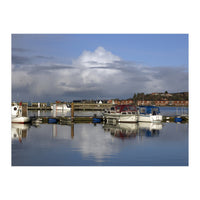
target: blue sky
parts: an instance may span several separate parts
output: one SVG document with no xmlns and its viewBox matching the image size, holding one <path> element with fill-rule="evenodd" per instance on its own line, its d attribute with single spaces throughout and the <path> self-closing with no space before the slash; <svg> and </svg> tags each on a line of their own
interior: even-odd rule
<svg viewBox="0 0 200 200">
<path fill-rule="evenodd" d="M 132 97 L 135 92 L 143 92 L 147 93 L 156 92 L 163 92 L 167 90 L 170 92 L 175 92 L 188 91 L 188 34 L 12 34 L 12 100 L 35 101 L 43 101 L 68 100 L 94 98 L 94 99 L 105 98 L 125 98 Z"/>
<path fill-rule="evenodd" d="M 151 66 L 168 65 L 180 66 L 182 65 L 187 66 L 188 62 L 188 34 L 57 34 L 36 34 L 32 35 L 30 34 L 26 34 L 22 35 L 18 34 L 19 35 L 13 35 L 12 40 L 12 44 L 14 48 L 23 48 L 32 51 L 28 51 L 27 54 L 41 54 L 45 56 L 51 56 L 56 57 L 59 59 L 69 59 L 69 63 L 71 59 L 75 59 L 85 50 L 93 51 L 99 46 L 103 46 L 107 50 L 121 57 L 122 59 L 132 61 L 143 62 Z"/>
</svg>

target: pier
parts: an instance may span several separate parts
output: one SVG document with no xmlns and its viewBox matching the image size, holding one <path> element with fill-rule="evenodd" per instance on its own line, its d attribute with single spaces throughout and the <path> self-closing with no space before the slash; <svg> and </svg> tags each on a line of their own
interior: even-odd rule
<svg viewBox="0 0 200 200">
<path fill-rule="evenodd" d="M 28 106 L 28 110 L 51 110 L 51 107 L 50 106 L 44 107 L 38 107 Z"/>
<path fill-rule="evenodd" d="M 75 110 L 88 110 L 97 111 L 101 110 L 103 111 L 106 107 L 110 107 L 112 105 L 108 104 L 83 104 L 71 103 L 71 116 L 67 116 L 63 117 L 64 116 L 58 116 L 54 115 L 51 117 L 38 117 L 40 118 L 42 123 L 56 123 L 63 124 L 82 123 L 99 123 L 103 122 L 103 116 L 102 114 L 98 116 L 95 114 L 92 116 L 75 116 L 74 113 Z M 163 118 L 162 122 L 176 122 L 187 123 L 189 119 L 188 115 L 181 115 L 177 116 L 163 116 Z M 35 120 L 32 116 L 33 121 Z"/>
<path fill-rule="evenodd" d="M 113 104 L 103 103 L 102 104 L 96 103 L 73 103 L 73 102 L 70 104 L 68 105 L 74 106 L 74 110 L 77 111 L 103 111 L 103 110 L 111 107 L 112 105 Z M 52 106 L 28 106 L 28 110 L 52 110 L 51 107 Z"/>
<path fill-rule="evenodd" d="M 95 116 L 75 116 L 63 117 L 59 116 L 55 117 L 48 117 L 42 116 L 44 117 L 38 117 L 41 119 L 41 123 L 52 123 L 65 124 L 82 123 L 102 123 L 103 121 L 103 116 L 97 116 L 93 115 Z M 176 116 L 163 116 L 163 120 L 162 122 L 166 123 L 179 122 L 177 121 L 176 120 Z M 188 119 L 189 120 L 187 116 L 180 116 L 181 120 L 180 122 L 183 123 L 188 123 Z M 33 120 L 35 119 L 33 118 L 32 118 Z M 51 118 L 51 122 L 50 120 Z"/>
<path fill-rule="evenodd" d="M 111 107 L 112 105 L 113 104 L 103 103 L 101 104 L 97 103 L 72 103 L 71 105 L 73 104 L 74 108 L 74 110 L 79 111 L 104 111 L 102 110 L 107 109 Z"/>
<path fill-rule="evenodd" d="M 75 116 L 74 113 L 76 111 L 102 111 L 112 106 L 112 104 L 98 103 L 76 103 L 72 102 L 71 105 L 71 116 L 56 116 L 56 112 L 51 116 L 32 116 L 30 120 L 34 123 L 56 123 L 63 124 L 82 123 L 99 123 L 103 122 L 103 114 L 99 114 L 98 117 L 95 113 L 93 116 Z M 163 116 L 163 118 L 162 122 L 166 123 L 171 122 L 175 122 L 188 123 L 189 118 L 188 114 L 183 114 L 183 111 L 182 114 L 178 115 L 177 114 L 173 116 Z M 27 106 L 26 103 L 23 107 L 29 110 L 52 110 L 50 106 L 44 105 L 46 106 L 36 106 L 38 105 L 32 106 Z"/>
</svg>

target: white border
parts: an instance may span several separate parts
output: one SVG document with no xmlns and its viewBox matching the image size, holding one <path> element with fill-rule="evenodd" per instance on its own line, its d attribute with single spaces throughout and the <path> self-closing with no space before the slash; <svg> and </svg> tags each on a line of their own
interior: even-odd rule
<svg viewBox="0 0 200 200">
<path fill-rule="evenodd" d="M 194 196 L 197 200 L 199 196 L 196 180 L 199 181 L 199 131 L 197 126 L 198 120 L 196 113 L 199 113 L 199 109 L 196 105 L 199 96 L 198 85 L 199 75 L 198 70 L 199 66 L 199 32 L 198 28 L 199 20 L 199 7 L 196 1 L 183 1 L 175 0 L 161 1 L 157 0 L 123 1 L 110 0 L 94 1 L 90 0 L 56 1 L 39 0 L 31 1 L 20 0 L 16 1 L 8 0 L 1 3 L 1 61 L 1 89 L 2 93 L 1 98 L 1 105 L 3 105 L 3 115 L 1 115 L 1 122 L 5 128 L 1 132 L 2 136 L 1 141 L 1 196 L 8 199 L 61 199 L 66 198 L 79 199 L 83 198 L 92 199 L 155 199 L 188 199 Z M 11 151 L 9 133 L 10 135 L 10 127 L 9 114 L 11 95 L 11 80 L 10 76 L 11 72 L 11 33 L 189 33 L 190 42 L 190 46 L 189 50 L 190 56 L 189 90 L 190 94 L 190 123 L 189 127 L 190 141 L 190 167 L 46 167 L 11 167 L 10 158 Z"/>
</svg>

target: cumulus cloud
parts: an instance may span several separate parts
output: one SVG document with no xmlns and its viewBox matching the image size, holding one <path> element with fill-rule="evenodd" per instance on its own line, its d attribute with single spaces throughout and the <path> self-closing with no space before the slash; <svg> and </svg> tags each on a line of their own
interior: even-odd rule
<svg viewBox="0 0 200 200">
<path fill-rule="evenodd" d="M 50 97 L 53 98 L 50 100 L 61 99 L 72 100 L 78 98 L 82 99 L 89 98 L 95 99 L 100 97 L 109 98 L 125 98 L 132 97 L 133 93 L 138 92 L 162 92 L 168 90 L 169 92 L 186 91 L 188 90 L 188 71 L 183 67 L 172 67 L 174 66 L 167 67 L 163 66 L 159 67 L 152 67 L 139 63 L 124 61 L 118 56 L 108 51 L 102 47 L 98 47 L 95 51 L 85 51 L 75 60 L 73 60 L 71 65 L 50 62 L 41 64 L 27 64 L 29 58 L 23 57 L 21 60 L 19 56 L 13 60 L 12 69 L 12 85 L 13 97 L 17 93 L 22 96 L 26 94 L 30 99 L 34 96 L 40 99 L 44 96 L 44 100 Z M 44 61 L 47 57 L 40 56 Z"/>
<path fill-rule="evenodd" d="M 85 51 L 80 55 L 78 59 L 73 62 L 74 65 L 77 65 L 85 67 L 105 67 L 109 65 L 107 64 L 111 64 L 116 61 L 120 61 L 121 60 L 120 57 L 117 56 L 112 54 L 111 52 L 107 51 L 102 47 L 98 47 L 94 52 L 86 51 Z"/>
<path fill-rule="evenodd" d="M 91 87 L 99 92 L 104 89 L 104 84 L 115 83 L 115 80 L 112 78 L 121 72 L 117 69 L 117 64 L 121 59 L 117 56 L 106 50 L 102 47 L 98 47 L 94 52 L 86 51 L 85 51 L 79 56 L 77 60 L 73 61 L 73 65 L 79 67 L 80 74 L 82 82 L 86 87 L 90 86 Z"/>
</svg>

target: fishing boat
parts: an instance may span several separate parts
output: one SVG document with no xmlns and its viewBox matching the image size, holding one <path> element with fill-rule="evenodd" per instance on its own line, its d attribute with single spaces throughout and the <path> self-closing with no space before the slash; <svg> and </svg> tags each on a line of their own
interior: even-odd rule
<svg viewBox="0 0 200 200">
<path fill-rule="evenodd" d="M 115 105 L 117 106 L 113 106 L 109 109 L 108 110 L 106 109 L 103 114 L 103 120 L 105 120 L 107 122 L 125 122 L 136 122 L 138 121 L 138 117 L 137 110 L 136 106 L 132 105 Z"/>
<path fill-rule="evenodd" d="M 141 122 L 161 122 L 162 120 L 162 114 L 161 116 L 159 107 L 153 106 L 139 106 L 138 121 Z"/>
<path fill-rule="evenodd" d="M 17 105 L 16 103 L 12 106 L 11 111 L 11 119 L 12 123 L 29 123 L 31 121 L 30 117 L 27 116 L 27 108 L 26 110 L 24 109 L 23 108 L 21 104 Z"/>
</svg>

